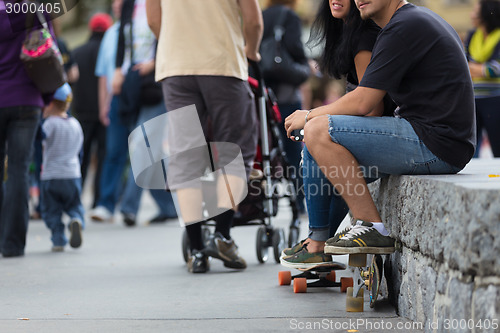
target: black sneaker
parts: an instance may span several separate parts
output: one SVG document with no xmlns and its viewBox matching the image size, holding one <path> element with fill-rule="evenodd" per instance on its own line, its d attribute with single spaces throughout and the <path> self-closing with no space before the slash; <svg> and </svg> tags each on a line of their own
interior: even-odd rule
<svg viewBox="0 0 500 333">
<path fill-rule="evenodd" d="M 128 213 L 122 212 L 123 218 L 123 220 L 126 226 L 130 226 L 129 227 L 137 225 L 136 224 L 136 215 L 132 213 Z"/>
<path fill-rule="evenodd" d="M 177 216 L 172 216 L 159 214 L 150 220 L 149 223 L 152 224 L 163 223 L 170 219 L 177 219 Z"/>
<path fill-rule="evenodd" d="M 245 269 L 247 266 L 245 260 L 239 256 L 238 252 L 238 248 L 233 240 L 227 240 L 218 232 L 213 235 L 204 251 L 208 256 L 219 259 L 223 261 L 225 267 L 237 269 Z"/>
<path fill-rule="evenodd" d="M 208 257 L 203 253 L 199 251 L 195 250 L 193 250 L 192 254 L 188 261 L 187 265 L 188 267 L 188 271 L 191 273 L 206 273 L 209 269 Z"/>
<path fill-rule="evenodd" d="M 77 219 L 72 219 L 69 224 L 70 234 L 70 238 L 69 243 L 72 248 L 77 248 L 81 246 L 82 242 L 82 229 L 81 222 Z"/>
</svg>

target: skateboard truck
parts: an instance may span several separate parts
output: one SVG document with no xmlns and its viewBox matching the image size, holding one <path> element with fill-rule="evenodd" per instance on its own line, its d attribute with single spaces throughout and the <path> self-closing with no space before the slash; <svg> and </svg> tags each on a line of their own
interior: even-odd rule
<svg viewBox="0 0 500 333">
<path fill-rule="evenodd" d="M 364 287 L 366 287 L 370 294 L 370 307 L 373 308 L 377 299 L 382 278 L 383 278 L 383 273 L 384 261 L 387 260 L 388 255 L 370 254 L 371 257 L 370 264 L 366 270 L 362 269 L 367 266 L 367 258 L 368 254 L 350 254 L 349 257 L 348 264 L 353 271 L 354 281 L 353 287 L 347 289 L 346 308 L 346 312 L 363 312 L 364 308 Z"/>
</svg>

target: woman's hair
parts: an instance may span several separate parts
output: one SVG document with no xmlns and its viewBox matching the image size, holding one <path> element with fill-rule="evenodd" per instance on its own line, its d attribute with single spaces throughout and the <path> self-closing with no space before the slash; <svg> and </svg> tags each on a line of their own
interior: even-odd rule
<svg viewBox="0 0 500 333">
<path fill-rule="evenodd" d="M 298 0 L 268 0 L 267 2 L 267 6 L 282 5 L 294 7 L 296 5 L 297 1 Z"/>
<path fill-rule="evenodd" d="M 500 28 L 500 1 L 496 0 L 481 0 L 480 5 L 479 18 L 481 23 L 489 33 L 498 28 Z"/>
<path fill-rule="evenodd" d="M 320 6 L 314 22 L 313 23 L 311 33 L 307 45 L 312 47 L 324 44 L 323 52 L 318 60 L 321 71 L 326 74 L 338 79 L 347 74 L 354 65 L 353 45 L 358 43 L 361 32 L 368 23 L 361 19 L 359 11 L 355 5 L 354 0 L 350 0 L 350 10 L 345 20 L 334 18 L 331 13 L 330 5 L 328 0 L 323 0 Z"/>
</svg>

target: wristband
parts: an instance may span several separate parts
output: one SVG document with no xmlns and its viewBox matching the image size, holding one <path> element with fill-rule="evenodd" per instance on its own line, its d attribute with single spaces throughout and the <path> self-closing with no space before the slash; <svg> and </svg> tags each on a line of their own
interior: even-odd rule
<svg viewBox="0 0 500 333">
<path fill-rule="evenodd" d="M 305 118 L 305 125 L 307 123 L 309 114 L 313 111 L 311 110 L 309 110 L 306 115 Z"/>
</svg>

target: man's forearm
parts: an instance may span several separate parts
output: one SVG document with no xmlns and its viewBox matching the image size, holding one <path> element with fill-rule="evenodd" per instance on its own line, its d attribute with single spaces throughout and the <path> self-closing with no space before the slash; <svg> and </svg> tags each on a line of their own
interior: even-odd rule
<svg viewBox="0 0 500 333">
<path fill-rule="evenodd" d="M 364 116 L 370 113 L 382 100 L 386 92 L 380 90 L 361 87 L 359 87 L 351 92 L 346 94 L 336 101 L 330 104 L 319 107 L 312 110 L 308 117 L 308 120 L 321 115 L 343 115 Z"/>
<path fill-rule="evenodd" d="M 262 13 L 259 4 L 257 0 L 238 0 L 241 9 L 243 22 L 243 32 L 246 44 L 245 48 L 248 56 L 254 60 L 259 60 L 261 59 L 256 59 L 259 52 L 260 43 L 262 38 L 263 30 L 263 22 Z"/>
<path fill-rule="evenodd" d="M 146 8 L 148 24 L 150 28 L 156 37 L 158 40 L 161 28 L 161 0 L 146 0 Z"/>
</svg>

